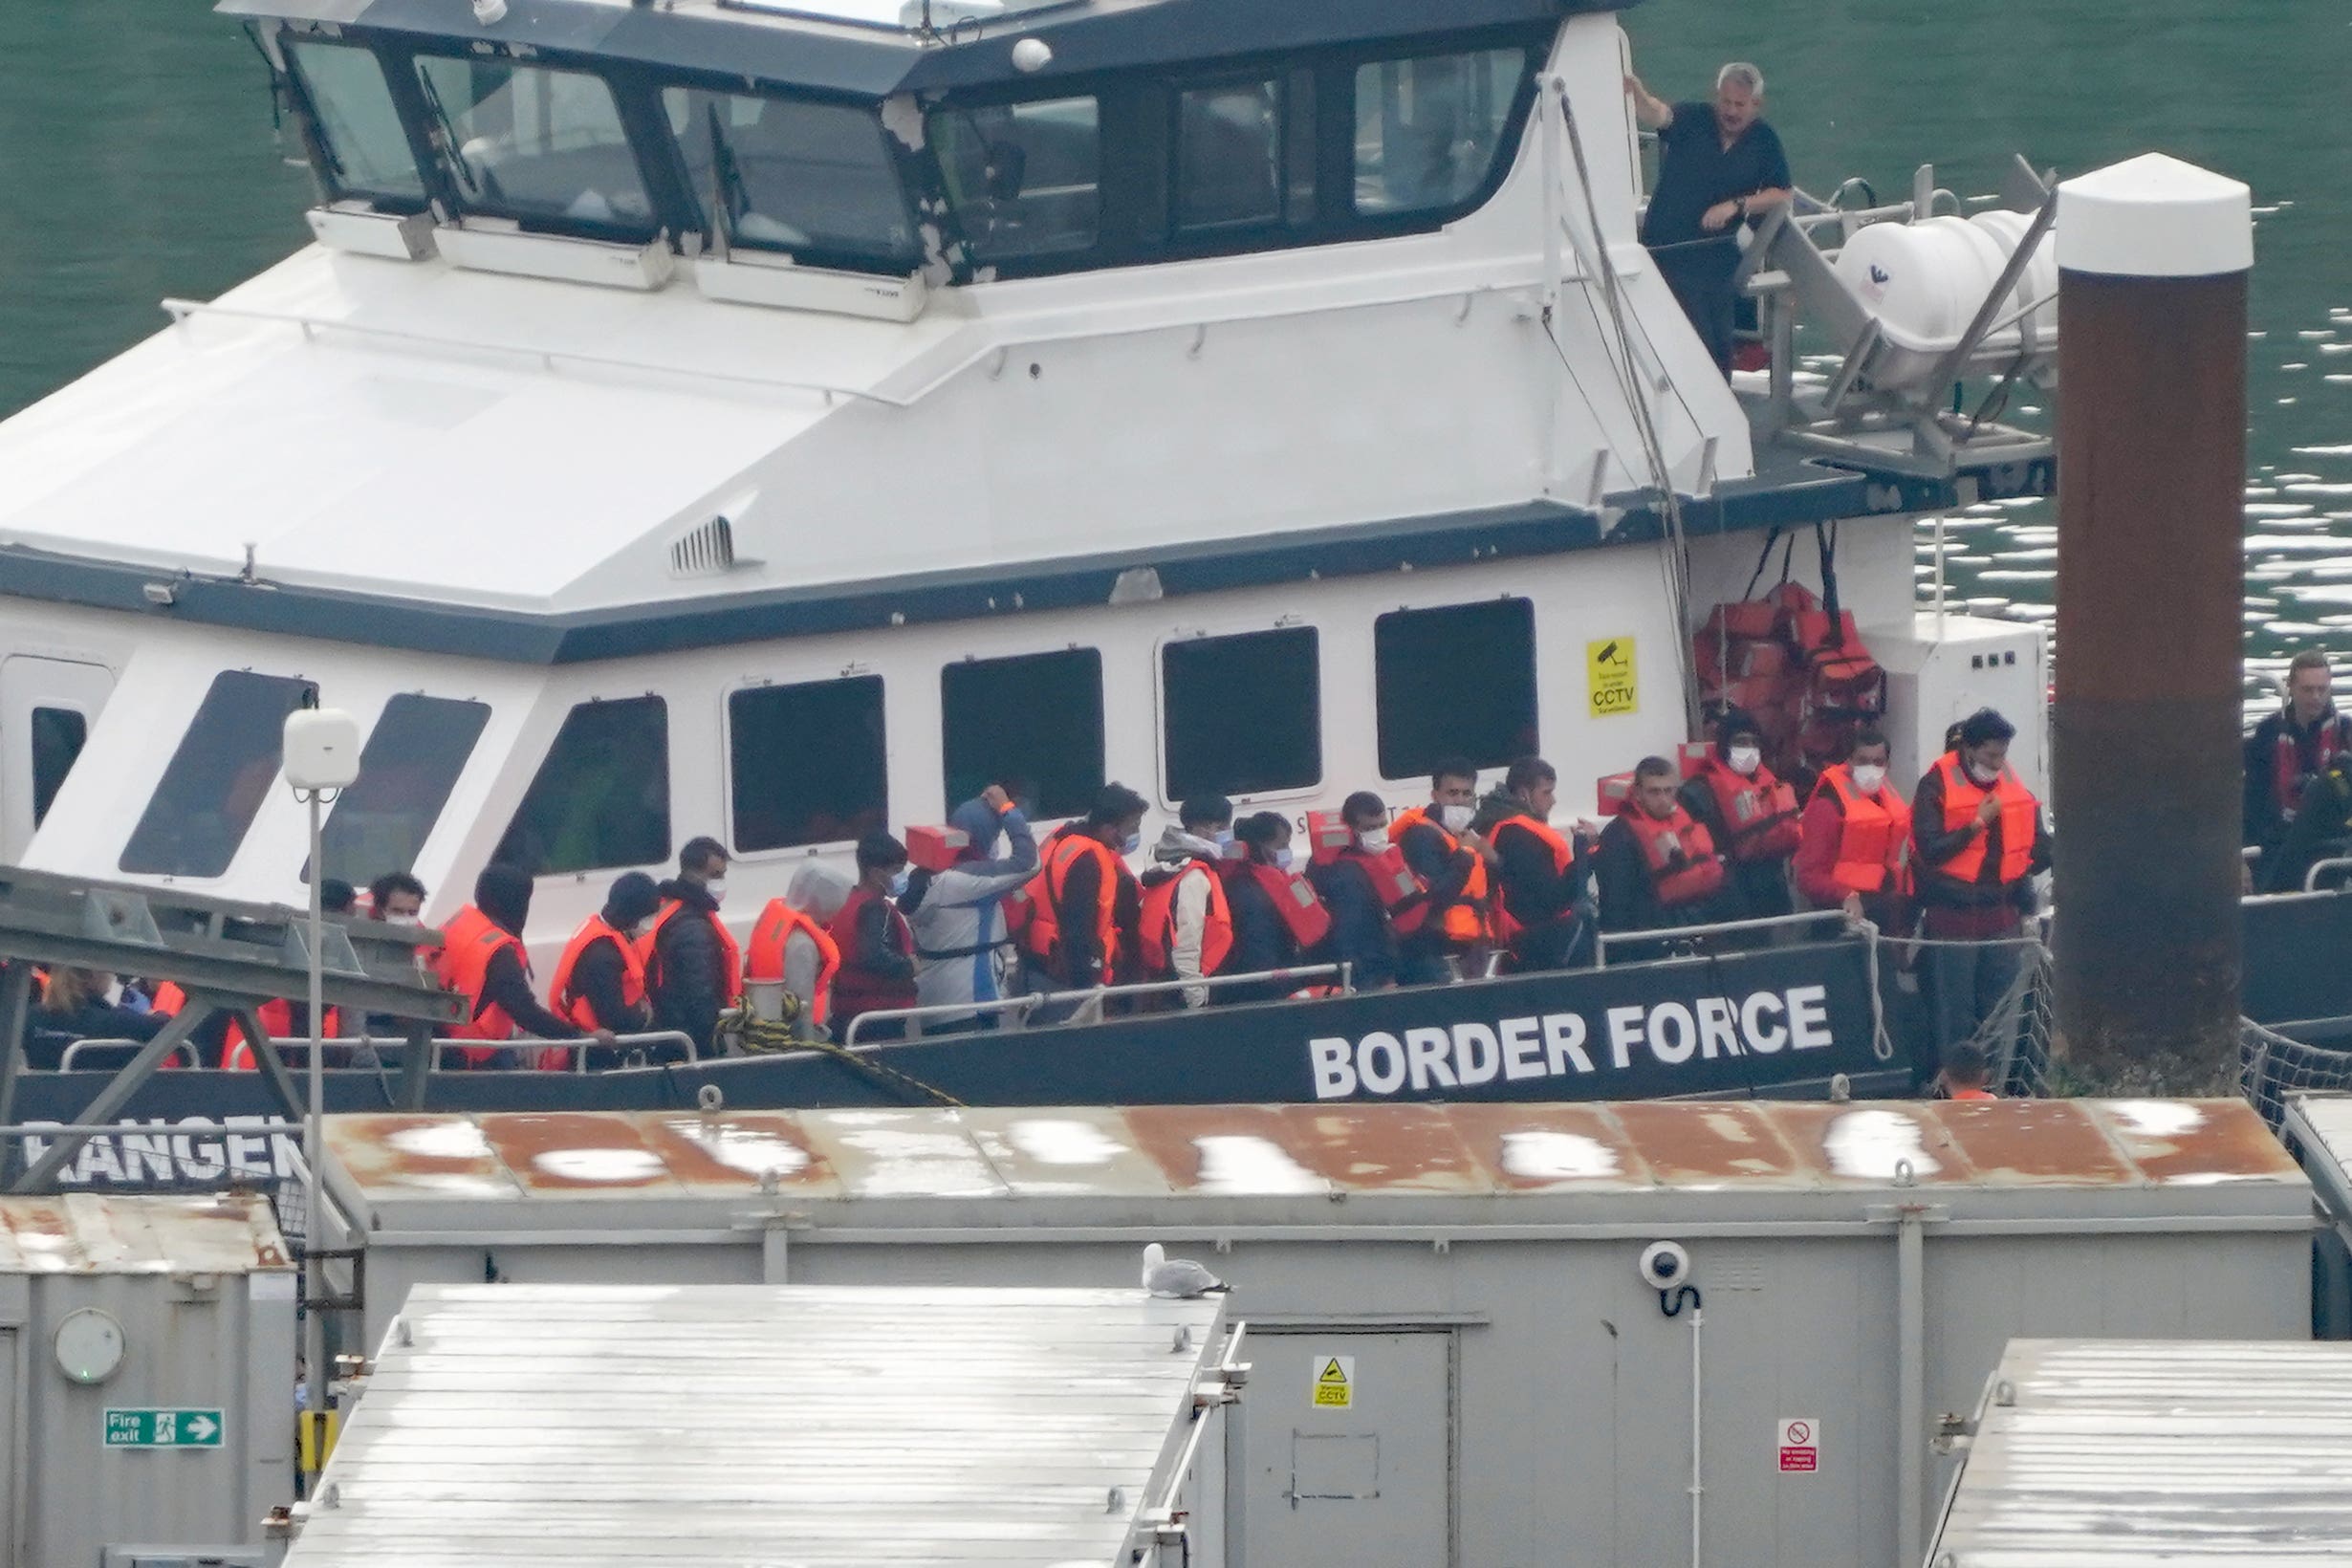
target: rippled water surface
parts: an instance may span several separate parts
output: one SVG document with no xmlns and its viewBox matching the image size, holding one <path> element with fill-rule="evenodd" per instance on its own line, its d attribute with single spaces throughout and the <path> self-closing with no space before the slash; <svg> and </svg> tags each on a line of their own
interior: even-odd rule
<svg viewBox="0 0 2352 1568">
<path fill-rule="evenodd" d="M 1650 0 L 1625 12 L 1639 68 L 1662 96 L 1703 96 L 1722 59 L 1752 58 L 1768 76 L 1768 106 L 1804 185 L 1820 192 L 1858 173 L 1890 197 L 1907 190 L 1914 164 L 1934 162 L 1942 184 L 1969 197 L 1993 192 L 2013 149 L 2071 173 L 2156 147 L 2235 175 L 2254 185 L 2259 212 L 2251 366 L 2248 595 L 2252 675 L 2276 668 L 2291 648 L 2314 642 L 2352 660 L 2352 140 L 2341 86 L 2352 56 L 2352 6 L 2336 0 L 1985 0 L 1971 8 L 1868 0 Z M 300 244 L 307 177 L 279 162 L 262 64 L 239 31 L 190 0 L 10 0 L 0 16 L 0 413 L 21 406 L 157 327 L 159 297 L 212 294 Z M 2055 572 L 2055 516 L 2046 505 L 1984 506 L 1949 520 L 1953 592 L 1975 610 L 2045 618 Z M 2042 414 L 2030 395 L 2011 414 L 2029 422 Z"/>
</svg>

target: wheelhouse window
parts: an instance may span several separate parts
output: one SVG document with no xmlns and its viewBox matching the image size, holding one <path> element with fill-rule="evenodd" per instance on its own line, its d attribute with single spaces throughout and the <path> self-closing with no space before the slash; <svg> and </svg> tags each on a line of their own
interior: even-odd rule
<svg viewBox="0 0 2352 1568">
<path fill-rule="evenodd" d="M 31 710 L 29 728 L 32 772 L 33 820 L 36 828 L 41 823 L 87 742 L 88 727 L 86 716 L 77 710 L 38 706 Z"/>
<path fill-rule="evenodd" d="M 282 760 L 282 728 L 288 715 L 316 698 L 316 686 L 300 679 L 229 670 L 215 677 L 120 858 L 119 868 L 127 873 L 212 879 L 225 873 L 278 775 Z"/>
<path fill-rule="evenodd" d="M 1355 207 L 1361 216 L 1392 215 L 1449 207 L 1471 198 L 1492 176 L 1528 73 L 1528 53 L 1519 48 L 1373 62 L 1360 67 L 1356 75 Z"/>
<path fill-rule="evenodd" d="M 583 703 L 572 708 L 494 854 L 494 859 L 538 875 L 659 864 L 671 854 L 671 837 L 666 705 L 660 697 L 651 696 Z"/>
<path fill-rule="evenodd" d="M 739 852 L 849 841 L 886 827 L 889 820 L 882 679 L 876 675 L 750 688 L 732 693 L 729 705 L 734 844 Z"/>
<path fill-rule="evenodd" d="M 1264 79 L 1184 91 L 1178 98 L 1176 218 L 1179 229 L 1189 230 L 1279 222 L 1284 212 L 1282 83 Z"/>
<path fill-rule="evenodd" d="M 654 228 L 652 207 L 611 90 L 602 79 L 590 74 L 492 60 L 420 56 L 416 63 L 422 89 L 447 140 L 445 161 L 467 211 L 537 224 L 650 237 Z"/>
<path fill-rule="evenodd" d="M 403 693 L 392 696 L 363 748 L 357 781 L 338 795 L 321 832 L 324 872 L 360 886 L 388 872 L 411 870 L 489 719 L 490 708 L 482 703 Z"/>
<path fill-rule="evenodd" d="M 1100 145 L 1099 102 L 1091 96 L 995 105 L 954 105 L 933 111 L 926 123 L 949 201 L 974 263 L 981 266 L 1095 248 L 1100 224 Z"/>
<path fill-rule="evenodd" d="M 853 267 L 882 265 L 894 272 L 909 272 L 921 261 L 905 192 L 875 111 L 769 96 L 668 87 L 662 96 L 666 120 L 687 171 L 691 190 L 708 222 L 714 207 L 723 212 L 729 243 Z"/>
<path fill-rule="evenodd" d="M 405 207 L 421 207 L 425 197 L 425 185 L 379 58 L 372 52 L 354 45 L 304 39 L 288 41 L 287 49 L 298 91 L 310 109 L 328 185 L 338 198 L 360 198 Z"/>
<path fill-rule="evenodd" d="M 1383 777 L 1399 780 L 1426 774 L 1441 761 L 1461 756 L 1480 767 L 1497 767 L 1538 749 L 1533 605 L 1526 599 L 1504 599 L 1488 602 L 1392 612 L 1376 618 L 1374 629 L 1379 757 Z"/>
<path fill-rule="evenodd" d="M 1001 785 L 1036 817 L 1068 817 L 1087 812 L 1104 781 L 1103 691 L 1100 651 L 1074 648 L 1060 651 L 967 662 L 943 667 L 941 681 L 945 799 L 950 809 L 992 783 Z"/>
<path fill-rule="evenodd" d="M 1318 634 L 1311 627 L 1298 627 L 1168 642 L 1162 651 L 1165 783 L 1168 799 L 1176 801 L 1205 794 L 1244 795 L 1310 787 L 1321 782 Z"/>
</svg>

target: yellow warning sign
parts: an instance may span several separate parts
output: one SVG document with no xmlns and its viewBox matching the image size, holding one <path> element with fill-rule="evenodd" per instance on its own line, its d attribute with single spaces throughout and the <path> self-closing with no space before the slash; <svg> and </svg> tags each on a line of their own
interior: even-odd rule
<svg viewBox="0 0 2352 1568">
<path fill-rule="evenodd" d="M 1312 1404 L 1318 1408 L 1351 1408 L 1354 1384 L 1354 1357 L 1318 1356 L 1315 1362 Z"/>
<path fill-rule="evenodd" d="M 1635 640 L 1629 636 L 1589 641 L 1587 646 L 1589 713 L 1595 717 L 1633 714 L 1638 708 L 1635 667 Z"/>
</svg>

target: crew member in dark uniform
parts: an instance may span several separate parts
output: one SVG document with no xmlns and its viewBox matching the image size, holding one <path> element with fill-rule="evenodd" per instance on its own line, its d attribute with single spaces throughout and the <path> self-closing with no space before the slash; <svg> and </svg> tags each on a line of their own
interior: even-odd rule
<svg viewBox="0 0 2352 1568">
<path fill-rule="evenodd" d="M 1731 365 L 1735 302 L 1733 279 L 1739 265 L 1738 225 L 1790 200 L 1792 180 L 1777 134 L 1761 119 L 1764 98 L 1763 76 L 1754 65 L 1735 61 L 1720 69 L 1712 104 L 1694 100 L 1669 104 L 1652 96 L 1634 75 L 1623 79 L 1640 125 L 1659 134 L 1660 170 L 1643 225 L 1642 240 L 1721 370 L 1728 376 Z"/>
<path fill-rule="evenodd" d="M 2279 848 L 2297 818 L 2301 799 L 2308 786 L 2341 757 L 2352 752 L 2352 718 L 2339 712 L 2332 701 L 2332 673 L 2326 653 L 2308 648 L 2294 657 L 2283 683 L 2281 707 L 2258 722 L 2244 743 L 2244 804 L 2243 843 L 2268 854 Z"/>
</svg>

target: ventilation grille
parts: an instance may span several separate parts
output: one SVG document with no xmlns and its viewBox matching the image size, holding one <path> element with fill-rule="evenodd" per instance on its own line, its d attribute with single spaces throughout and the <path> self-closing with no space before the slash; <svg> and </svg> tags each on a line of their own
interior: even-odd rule
<svg viewBox="0 0 2352 1568">
<path fill-rule="evenodd" d="M 693 529 L 673 542 L 670 551 L 670 567 L 673 577 L 686 577 L 720 575 L 730 571 L 736 565 L 731 524 L 726 516 L 717 516 Z"/>
</svg>

